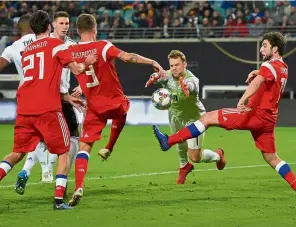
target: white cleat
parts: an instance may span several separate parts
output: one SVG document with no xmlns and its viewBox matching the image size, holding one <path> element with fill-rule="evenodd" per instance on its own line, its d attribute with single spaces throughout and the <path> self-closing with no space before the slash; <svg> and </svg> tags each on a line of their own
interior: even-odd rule
<svg viewBox="0 0 296 227">
<path fill-rule="evenodd" d="M 111 155 L 111 151 L 108 149 L 104 148 L 100 150 L 99 149 L 98 155 L 102 157 L 101 158 L 104 160 L 102 161 L 109 159 L 107 158 Z"/>
<path fill-rule="evenodd" d="M 69 206 L 73 207 L 79 204 L 80 201 L 83 196 L 83 188 L 78 188 L 74 193 L 70 201 L 69 202 Z"/>
</svg>

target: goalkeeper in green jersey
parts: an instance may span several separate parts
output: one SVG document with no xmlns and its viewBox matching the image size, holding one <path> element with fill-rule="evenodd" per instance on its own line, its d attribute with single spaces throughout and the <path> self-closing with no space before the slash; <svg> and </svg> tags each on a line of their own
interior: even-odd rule
<svg viewBox="0 0 296 227">
<path fill-rule="evenodd" d="M 172 133 L 175 133 L 184 127 L 198 120 L 206 111 L 202 103 L 199 99 L 199 79 L 196 77 L 186 68 L 187 64 L 185 55 L 180 50 L 172 50 L 168 56 L 170 70 L 166 70 L 166 75 L 162 77 L 156 73 L 152 74 L 146 85 L 146 87 L 153 83 L 158 83 L 171 92 L 173 99 L 171 106 L 168 111 L 169 121 Z M 186 177 L 195 167 L 189 162 L 188 155 L 192 162 L 196 163 L 203 162 L 207 163 L 216 162 L 219 170 L 219 164 L 221 161 L 225 162 L 222 148 L 215 151 L 208 149 L 202 149 L 202 146 L 204 138 L 204 133 L 198 137 L 190 139 L 176 146 L 180 162 L 179 175 L 177 180 L 177 184 L 184 184 Z"/>
</svg>

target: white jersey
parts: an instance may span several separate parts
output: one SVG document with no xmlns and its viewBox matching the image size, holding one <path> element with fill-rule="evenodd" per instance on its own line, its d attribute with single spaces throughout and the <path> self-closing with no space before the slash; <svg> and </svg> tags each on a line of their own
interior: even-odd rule
<svg viewBox="0 0 296 227">
<path fill-rule="evenodd" d="M 62 73 L 60 89 L 60 92 L 64 94 L 67 93 L 68 93 L 70 86 L 70 76 L 71 72 L 69 68 L 63 68 Z M 64 42 L 67 46 L 68 47 L 72 45 L 78 44 L 66 35 Z M 56 38 L 53 34 L 52 32 L 50 35 L 50 37 Z"/>
<path fill-rule="evenodd" d="M 21 56 L 26 46 L 27 46 L 31 43 L 36 40 L 36 38 L 35 34 L 29 34 L 22 36 L 19 40 L 15 41 L 11 46 L 6 47 L 1 56 L 1 57 L 5 59 L 10 63 L 14 63 L 16 67 L 19 76 L 20 82 L 20 84 L 23 83 L 24 77 L 24 75 L 21 60 Z"/>
</svg>

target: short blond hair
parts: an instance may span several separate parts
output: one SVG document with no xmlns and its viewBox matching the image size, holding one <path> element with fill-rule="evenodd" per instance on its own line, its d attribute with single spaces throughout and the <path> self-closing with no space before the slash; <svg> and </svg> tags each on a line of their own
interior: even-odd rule
<svg viewBox="0 0 296 227">
<path fill-rule="evenodd" d="M 185 61 L 186 63 L 186 57 L 181 51 L 177 50 L 173 50 L 169 53 L 168 58 L 168 60 L 172 58 L 173 59 L 175 59 L 180 58 L 184 64 Z"/>
</svg>

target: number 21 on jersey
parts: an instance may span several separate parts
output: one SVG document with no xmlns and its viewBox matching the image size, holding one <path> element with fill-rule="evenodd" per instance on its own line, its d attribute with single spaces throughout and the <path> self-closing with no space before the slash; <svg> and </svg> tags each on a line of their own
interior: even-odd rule
<svg viewBox="0 0 296 227">
<path fill-rule="evenodd" d="M 45 78 L 44 77 L 44 52 L 40 52 L 38 53 L 24 57 L 23 62 L 29 62 L 24 68 L 23 66 L 24 75 L 26 75 L 26 71 L 33 68 L 38 67 L 39 69 L 39 74 L 38 78 L 41 79 Z M 33 76 L 25 76 L 24 79 L 24 81 L 28 81 L 33 80 Z M 39 58 L 39 66 L 34 65 L 36 57 L 37 58 Z"/>
</svg>

